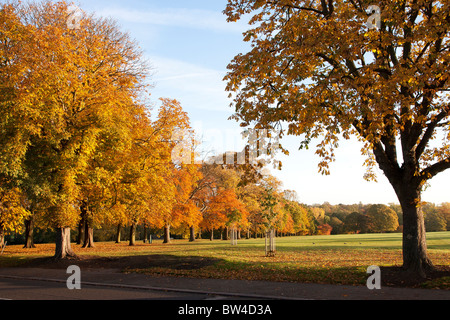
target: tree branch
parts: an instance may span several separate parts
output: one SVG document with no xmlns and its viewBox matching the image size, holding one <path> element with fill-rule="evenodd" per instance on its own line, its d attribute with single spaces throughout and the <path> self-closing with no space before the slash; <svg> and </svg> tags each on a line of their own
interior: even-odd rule
<svg viewBox="0 0 450 320">
<path fill-rule="evenodd" d="M 450 157 L 448 158 L 443 160 L 423 170 L 420 175 L 420 176 L 424 182 L 432 178 L 438 174 L 448 169 L 450 169 Z"/>
<path fill-rule="evenodd" d="M 433 122 L 429 124 L 425 133 L 421 140 L 416 149 L 416 159 L 420 159 L 420 158 L 425 150 L 425 149 L 429 142 L 432 137 L 435 130 L 439 124 L 439 122 L 443 120 L 447 115 L 447 111 L 442 111 L 436 118 Z"/>
</svg>

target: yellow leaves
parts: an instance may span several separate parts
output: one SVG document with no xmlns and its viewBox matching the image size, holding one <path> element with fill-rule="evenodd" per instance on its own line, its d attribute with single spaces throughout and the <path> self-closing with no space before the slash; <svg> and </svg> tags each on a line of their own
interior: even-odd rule
<svg viewBox="0 0 450 320">
<path fill-rule="evenodd" d="M 24 197 L 18 188 L 10 189 L 0 187 L 0 228 L 6 231 L 21 231 L 23 227 L 25 219 L 29 218 L 30 212 L 24 208 Z"/>
<path fill-rule="evenodd" d="M 39 195 L 48 207 L 47 218 L 59 226 L 73 226 L 78 216 L 77 203 L 83 195 L 97 202 L 99 208 L 102 201 L 96 191 L 110 199 L 114 196 L 103 191 L 114 182 L 104 177 L 96 177 L 91 172 L 103 166 L 113 175 L 121 171 L 112 169 L 113 147 L 120 153 L 126 145 L 130 146 L 136 120 L 142 117 L 144 106 L 137 105 L 137 96 L 145 87 L 141 82 L 146 72 L 146 66 L 141 58 L 142 54 L 126 34 L 119 31 L 116 25 L 108 20 L 85 16 L 81 29 L 69 32 L 67 26 L 67 4 L 63 2 L 46 4 L 15 5 L 12 10 L 19 18 L 7 17 L 0 11 L 0 29 L 2 18 L 15 23 L 22 34 L 10 41 L 16 45 L 11 53 L 14 57 L 10 68 L 1 70 L 3 75 L 6 71 L 19 85 L 12 84 L 15 99 L 8 102 L 15 106 L 9 116 L 14 122 L 15 131 L 8 131 L 28 138 L 21 145 L 28 147 L 27 152 L 18 153 L 27 157 L 20 160 L 22 176 L 18 177 L 34 184 L 31 190 L 39 190 Z M 105 183 L 104 188 L 99 187 L 100 180 Z M 18 152 L 4 148 L 4 152 Z"/>
</svg>

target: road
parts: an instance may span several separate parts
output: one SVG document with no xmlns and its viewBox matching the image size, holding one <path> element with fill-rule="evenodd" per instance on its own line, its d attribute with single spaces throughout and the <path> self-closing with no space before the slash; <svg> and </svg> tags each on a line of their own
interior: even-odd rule
<svg viewBox="0 0 450 320">
<path fill-rule="evenodd" d="M 285 283 L 258 281 L 157 277 L 142 274 L 130 273 L 123 273 L 118 270 L 101 269 L 97 270 L 84 269 L 80 271 L 81 290 L 68 290 L 67 285 L 69 274 L 64 269 L 0 268 L 0 299 L 25 300 L 156 300 L 164 301 L 171 300 L 191 300 L 203 301 L 212 299 L 255 300 L 387 300 L 439 300 L 446 301 L 450 300 L 450 290 L 433 290 L 384 287 L 380 290 L 371 290 L 363 286 L 345 286 L 314 284 Z"/>
<path fill-rule="evenodd" d="M 52 301 L 63 300 L 154 300 L 204 300 L 213 299 L 216 297 L 203 294 L 182 293 L 151 290 L 141 290 L 129 288 L 90 285 L 82 284 L 81 290 L 69 290 L 64 282 L 43 281 L 16 279 L 8 279 L 4 278 L 0 280 L 0 300 L 48 300 Z"/>
</svg>

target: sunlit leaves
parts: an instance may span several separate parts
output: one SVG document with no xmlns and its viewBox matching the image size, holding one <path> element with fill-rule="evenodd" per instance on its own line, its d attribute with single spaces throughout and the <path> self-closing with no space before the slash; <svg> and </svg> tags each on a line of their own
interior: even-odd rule
<svg viewBox="0 0 450 320">
<path fill-rule="evenodd" d="M 437 128 L 448 134 L 448 87 L 449 37 L 448 3 L 439 1 L 430 5 L 422 1 L 382 1 L 377 3 L 381 13 L 381 29 L 366 27 L 370 14 L 365 7 L 350 1 L 257 1 L 230 1 L 225 11 L 230 21 L 235 21 L 246 15 L 251 15 L 252 29 L 245 33 L 244 40 L 252 43 L 252 51 L 237 55 L 229 65 L 229 73 L 225 78 L 229 92 L 236 93 L 233 104 L 237 113 L 232 117 L 247 126 L 271 127 L 274 123 L 281 123 L 287 127 L 289 134 L 302 136 L 304 145 L 322 138 L 317 148 L 317 153 L 322 159 L 319 165 L 321 173 L 329 174 L 329 163 L 334 161 L 334 153 L 339 139 L 356 134 L 367 142 L 372 148 L 381 143 L 389 153 L 390 161 L 395 162 L 395 137 L 416 136 L 416 140 L 402 147 L 415 148 L 422 142 L 428 144 L 428 135 L 421 136 L 427 129 L 431 131 Z M 416 160 L 424 179 L 428 179 L 426 167 L 449 158 L 445 147 L 438 146 L 432 152 L 418 153 Z M 368 178 L 374 179 L 372 167 L 375 163 L 371 154 L 367 153 L 370 158 L 366 163 L 369 167 Z M 432 170 L 427 170 L 432 175 L 436 173 Z"/>
</svg>

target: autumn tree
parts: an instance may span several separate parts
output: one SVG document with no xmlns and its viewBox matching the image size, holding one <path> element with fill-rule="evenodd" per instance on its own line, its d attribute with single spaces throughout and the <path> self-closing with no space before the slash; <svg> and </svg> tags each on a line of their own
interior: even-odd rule
<svg viewBox="0 0 450 320">
<path fill-rule="evenodd" d="M 199 165 L 194 165 L 191 156 L 195 156 L 190 147 L 195 145 L 194 132 L 190 124 L 190 120 L 188 115 L 183 109 L 179 101 L 173 99 L 161 98 L 161 105 L 157 117 L 157 119 L 153 125 L 159 141 L 160 150 L 163 150 L 160 157 L 159 176 L 164 177 L 163 185 L 167 187 L 166 191 L 160 193 L 162 202 L 159 210 L 155 213 L 157 217 L 158 225 L 164 227 L 164 243 L 170 243 L 170 231 L 171 227 L 177 227 L 186 222 L 191 227 L 197 225 L 201 218 L 192 197 L 197 182 L 200 178 Z M 181 154 L 187 154 L 188 160 L 183 158 Z M 188 148 L 188 152 L 185 152 L 184 148 Z"/>
<path fill-rule="evenodd" d="M 445 218 L 447 227 L 447 231 L 450 231 L 450 203 L 446 202 L 447 203 L 442 203 L 438 208 L 438 212 Z"/>
<path fill-rule="evenodd" d="M 445 218 L 440 212 L 436 210 L 425 214 L 425 224 L 427 232 L 447 231 L 447 222 Z"/>
<path fill-rule="evenodd" d="M 366 215 L 370 220 L 372 227 L 369 231 L 377 233 L 388 232 L 393 232 L 397 230 L 399 226 L 398 217 L 395 211 L 386 205 L 379 204 L 377 205 L 371 205 L 367 210 Z"/>
<path fill-rule="evenodd" d="M 292 219 L 292 224 L 293 224 L 292 228 L 294 233 L 302 235 L 311 234 L 311 224 L 314 222 L 309 219 L 307 209 L 298 202 L 286 199 L 283 210 L 287 212 Z"/>
<path fill-rule="evenodd" d="M 247 218 L 247 222 L 248 222 L 246 230 L 247 232 L 247 238 L 250 238 L 252 232 L 255 234 L 262 231 L 263 227 L 263 223 L 261 215 L 262 210 L 261 206 L 261 202 L 262 196 L 264 191 L 263 188 L 254 183 L 249 183 L 239 189 L 239 198 L 245 206 L 248 213 Z"/>
<path fill-rule="evenodd" d="M 4 246 L 4 237 L 7 232 L 14 232 L 22 229 L 25 221 L 28 217 L 30 213 L 25 207 L 26 207 L 24 194 L 17 188 L 13 188 L 6 186 L 4 184 L 0 186 L 0 247 Z"/>
<path fill-rule="evenodd" d="M 368 216 L 359 212 L 352 212 L 351 214 L 347 215 L 344 221 L 345 226 L 344 227 L 344 231 L 349 233 L 353 233 L 357 234 L 362 233 L 366 233 L 373 228 L 372 223 L 372 222 Z"/>
<path fill-rule="evenodd" d="M 20 139 L 24 150 L 6 149 L 6 157 L 18 156 L 15 162 L 20 170 L 19 180 L 32 187 L 33 193 L 45 203 L 46 219 L 50 221 L 57 232 L 55 258 L 63 258 L 75 255 L 70 246 L 70 228 L 77 224 L 79 217 L 79 205 L 77 200 L 81 190 L 76 180 L 87 169 L 89 161 L 97 148 L 101 132 L 113 126 L 125 126 L 134 117 L 138 102 L 141 98 L 146 67 L 136 43 L 125 33 L 121 32 L 113 21 L 85 14 L 80 24 L 80 28 L 72 29 L 68 27 L 68 3 L 47 1 L 42 3 L 24 4 L 17 3 L 2 5 L 2 19 L 10 19 L 17 31 L 1 33 L 7 43 L 13 35 L 17 47 L 24 46 L 27 50 L 20 51 L 8 63 L 19 70 L 14 76 L 16 81 L 7 103 L 12 107 L 9 122 L 16 124 L 15 128 L 7 133 L 11 141 Z M 18 29 L 24 32 L 17 36 Z"/>
<path fill-rule="evenodd" d="M 176 192 L 175 196 L 176 202 L 173 208 L 173 214 L 179 216 L 181 223 L 189 227 L 189 232 L 190 234 L 189 239 L 191 242 L 195 241 L 195 231 L 202 219 L 201 207 L 196 200 L 196 194 L 199 189 L 197 188 L 202 178 L 199 166 L 194 164 L 182 165 L 175 169 L 174 178 Z"/>
<path fill-rule="evenodd" d="M 225 12 L 230 22 L 238 20 L 249 14 L 252 28 L 245 33 L 244 40 L 253 44 L 250 52 L 236 56 L 229 66 L 227 90 L 234 94 L 235 118 L 245 126 L 268 129 L 285 126 L 283 133 L 302 137 L 301 147 L 306 147 L 321 138 L 315 152 L 323 159 L 319 165 L 321 173 L 330 174 L 329 164 L 334 161 L 339 140 L 356 136 L 365 144 L 361 153 L 367 157 L 367 179 L 375 179 L 373 169 L 377 164 L 392 185 L 402 207 L 403 215 L 403 266 L 405 270 L 424 276 L 433 266 L 427 253 L 426 235 L 421 200 L 423 186 L 432 178 L 450 167 L 449 116 L 448 92 L 450 83 L 448 70 L 449 60 L 450 3 L 446 1 L 380 0 L 369 9 L 370 1 L 331 1 L 230 0 Z"/>
</svg>

